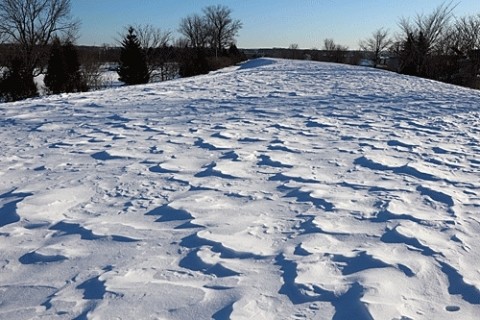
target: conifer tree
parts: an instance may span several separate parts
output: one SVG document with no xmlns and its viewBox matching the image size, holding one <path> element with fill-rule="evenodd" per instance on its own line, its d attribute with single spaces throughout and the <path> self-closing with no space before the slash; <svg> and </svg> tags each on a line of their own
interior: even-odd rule
<svg viewBox="0 0 480 320">
<path fill-rule="evenodd" d="M 17 57 L 17 58 L 12 59 L 7 71 L 3 76 L 3 79 L 0 79 L 0 100 L 8 101 L 15 101 L 37 96 L 38 92 L 32 75 L 21 59 Z"/>
<path fill-rule="evenodd" d="M 80 65 L 76 48 L 70 41 L 62 45 L 59 39 L 55 39 L 52 46 L 48 63 L 47 71 L 45 77 L 44 82 L 50 92 L 56 94 L 64 92 L 75 92 L 86 91 L 87 87 L 82 77 L 80 70 Z"/>
<path fill-rule="evenodd" d="M 417 66 L 417 70 L 419 75 L 423 77 L 426 77 L 428 73 L 427 70 L 427 56 L 430 50 L 428 41 L 422 31 L 420 31 L 416 40 L 416 44 Z"/>
<path fill-rule="evenodd" d="M 56 94 L 64 92 L 64 85 L 66 82 L 66 75 L 65 64 L 60 41 L 57 37 L 54 41 L 51 48 L 50 55 L 48 62 L 48 66 L 44 80 L 45 85 L 51 93 Z"/>
<path fill-rule="evenodd" d="M 416 41 L 415 37 L 413 33 L 409 33 L 406 39 L 402 45 L 402 50 L 400 54 L 400 57 L 402 65 L 402 73 L 409 75 L 417 75 L 416 56 Z"/>
<path fill-rule="evenodd" d="M 149 83 L 149 71 L 144 51 L 136 35 L 133 27 L 129 27 L 128 32 L 125 36 L 122 42 L 122 46 L 120 56 L 120 64 L 118 69 L 119 79 L 121 81 L 128 85 Z"/>
<path fill-rule="evenodd" d="M 65 63 L 66 77 L 66 81 L 65 92 L 79 92 L 88 90 L 86 83 L 80 70 L 80 64 L 78 55 L 78 51 L 72 42 L 68 41 L 67 43 L 62 46 L 63 56 Z"/>
</svg>

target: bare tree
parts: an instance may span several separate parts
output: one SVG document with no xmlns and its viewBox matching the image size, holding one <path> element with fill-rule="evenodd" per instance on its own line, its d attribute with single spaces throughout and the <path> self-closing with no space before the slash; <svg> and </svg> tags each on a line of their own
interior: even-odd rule
<svg viewBox="0 0 480 320">
<path fill-rule="evenodd" d="M 82 74 L 87 85 L 90 90 L 96 90 L 101 89 L 104 85 L 104 81 L 102 77 L 102 62 L 95 54 L 86 55 L 82 57 L 81 66 L 82 64 Z"/>
<path fill-rule="evenodd" d="M 175 71 L 171 62 L 173 51 L 168 47 L 172 40 L 172 33 L 169 31 L 165 31 L 151 25 L 148 24 L 144 25 L 136 25 L 134 28 L 137 34 L 138 39 L 144 51 L 151 80 L 158 79 L 162 81 L 171 79 L 174 75 Z"/>
<path fill-rule="evenodd" d="M 373 35 L 369 38 L 360 42 L 360 48 L 365 51 L 371 54 L 373 59 L 374 65 L 376 68 L 379 63 L 381 58 L 381 54 L 385 52 L 392 45 L 392 41 L 388 38 L 388 31 L 383 29 L 378 29 L 371 34 Z"/>
<path fill-rule="evenodd" d="M 334 40 L 330 38 L 326 38 L 325 40 L 324 38 L 324 44 L 323 49 L 327 51 L 335 51 L 337 49 L 337 45 L 335 44 Z"/>
<path fill-rule="evenodd" d="M 180 37 L 180 38 L 175 39 L 173 46 L 176 48 L 185 48 L 189 46 L 189 40 L 184 37 Z"/>
<path fill-rule="evenodd" d="M 178 31 L 185 37 L 188 42 L 188 45 L 193 48 L 202 48 L 206 47 L 208 35 L 208 30 L 206 20 L 202 17 L 196 14 L 194 14 L 182 19 Z"/>
<path fill-rule="evenodd" d="M 288 48 L 289 55 L 288 53 L 289 58 L 294 59 L 298 59 L 298 55 L 299 45 L 295 43 L 292 43 Z"/>
<path fill-rule="evenodd" d="M 205 18 L 206 20 L 208 29 L 211 36 L 211 47 L 215 49 L 217 53 L 231 44 L 235 42 L 235 38 L 242 27 L 241 21 L 233 19 L 231 16 L 232 11 L 228 7 L 221 5 L 214 6 L 209 6 L 204 9 Z"/>
<path fill-rule="evenodd" d="M 327 53 L 327 60 L 331 62 L 333 62 L 340 63 L 346 61 L 345 54 L 348 49 L 348 47 L 340 45 L 335 43 L 333 39 L 329 38 L 328 38 L 324 40 L 324 45 L 323 49 L 328 52 Z"/>
<path fill-rule="evenodd" d="M 54 37 L 62 35 L 67 38 L 71 39 L 75 33 L 79 25 L 78 21 L 72 19 L 70 15 L 71 5 L 70 0 L 0 0 L 0 34 L 4 34 L 8 42 L 18 45 L 20 57 L 27 71 L 33 75 L 37 74 L 42 71 L 38 69 L 42 53 L 40 49 L 46 47 Z"/>
<path fill-rule="evenodd" d="M 406 38 L 410 35 L 417 37 L 421 35 L 425 38 L 426 49 L 428 54 L 429 52 L 441 50 L 442 37 L 446 36 L 446 32 L 448 31 L 452 17 L 452 13 L 456 6 L 453 6 L 452 3 L 446 4 L 444 3 L 436 8 L 430 15 L 418 14 L 415 18 L 413 22 L 405 18 L 400 19 L 399 25 Z"/>
<path fill-rule="evenodd" d="M 402 32 L 401 52 L 400 53 L 400 70 L 404 73 L 437 79 L 447 81 L 448 74 L 453 72 L 444 67 L 450 67 L 453 61 L 444 61 L 449 50 L 448 39 L 450 35 L 452 12 L 455 7 L 452 3 L 446 4 L 444 3 L 436 8 L 433 12 L 427 15 L 421 14 L 417 15 L 413 21 L 403 18 L 398 22 Z M 444 59 L 440 59 L 443 55 Z"/>
<path fill-rule="evenodd" d="M 454 41 L 453 46 L 463 54 L 467 54 L 471 50 L 480 50 L 480 14 L 474 15 L 460 18 L 456 20 L 454 25 L 451 39 Z"/>
<path fill-rule="evenodd" d="M 145 25 L 135 25 L 134 28 L 136 30 L 138 38 L 142 47 L 146 49 L 155 48 L 160 48 L 168 45 L 172 39 L 172 33 L 169 31 L 165 31 L 151 25 L 147 24 Z"/>
<path fill-rule="evenodd" d="M 459 68 L 458 72 L 455 76 L 456 83 L 469 86 L 471 87 L 480 88 L 480 14 L 460 18 L 456 20 L 452 29 L 450 41 L 451 48 L 459 56 Z"/>
</svg>

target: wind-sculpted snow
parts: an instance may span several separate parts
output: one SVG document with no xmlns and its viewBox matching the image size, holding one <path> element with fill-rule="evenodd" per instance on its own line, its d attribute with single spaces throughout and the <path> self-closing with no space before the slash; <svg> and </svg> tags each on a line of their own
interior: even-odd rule
<svg viewBox="0 0 480 320">
<path fill-rule="evenodd" d="M 480 113 L 480 92 L 372 69 L 321 63 L 264 59 L 207 75 L 152 85 L 120 88 L 101 92 L 55 96 L 0 106 L 0 319 L 336 319 L 477 319 L 480 312 Z"/>
</svg>

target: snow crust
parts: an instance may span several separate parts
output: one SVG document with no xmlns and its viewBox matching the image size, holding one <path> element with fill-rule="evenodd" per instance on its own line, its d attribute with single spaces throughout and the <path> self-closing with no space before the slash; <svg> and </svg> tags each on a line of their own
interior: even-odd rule
<svg viewBox="0 0 480 320">
<path fill-rule="evenodd" d="M 480 92 L 362 67 L 298 61 L 262 59 L 207 75 L 146 86 L 125 87 L 99 92 L 45 97 L 41 99 L 0 105 L 0 319 L 470 319 L 477 319 L 480 312 L 480 115 Z"/>
</svg>

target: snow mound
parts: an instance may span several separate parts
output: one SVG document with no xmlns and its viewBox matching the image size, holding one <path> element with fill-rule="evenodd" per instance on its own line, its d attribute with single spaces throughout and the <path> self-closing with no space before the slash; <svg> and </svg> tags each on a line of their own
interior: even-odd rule
<svg viewBox="0 0 480 320">
<path fill-rule="evenodd" d="M 275 60 L 266 58 L 256 58 L 258 59 L 253 59 L 248 61 L 241 64 L 239 70 L 246 69 L 257 68 L 269 65 L 275 63 Z"/>
<path fill-rule="evenodd" d="M 449 319 L 476 319 L 480 311 L 480 159 L 480 92 L 368 68 L 313 62 L 261 59 L 245 63 L 238 71 L 231 68 L 203 76 L 144 86 L 124 87 L 106 91 L 46 97 L 42 99 L 0 105 L 0 319 Z"/>
</svg>

